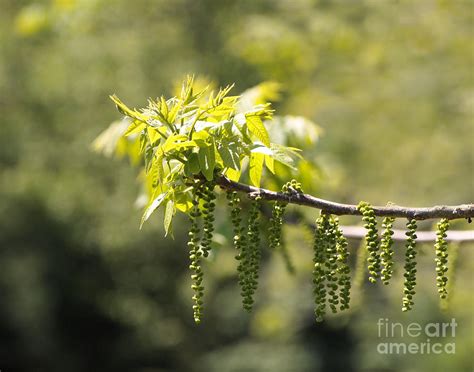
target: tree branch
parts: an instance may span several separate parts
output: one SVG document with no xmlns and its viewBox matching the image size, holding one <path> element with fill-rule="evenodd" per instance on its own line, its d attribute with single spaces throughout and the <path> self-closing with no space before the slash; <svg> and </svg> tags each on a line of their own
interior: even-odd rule
<svg viewBox="0 0 474 372">
<path fill-rule="evenodd" d="M 217 184 L 223 188 L 229 190 L 245 192 L 251 197 L 259 195 L 263 198 L 261 199 L 285 202 L 292 204 L 301 205 L 319 209 L 331 214 L 338 215 L 361 215 L 356 205 L 342 204 L 318 198 L 308 194 L 300 193 L 287 194 L 247 185 L 242 183 L 231 181 L 226 177 L 221 175 L 216 180 Z M 372 206 L 376 216 L 387 217 L 407 218 L 419 220 L 446 218 L 450 220 L 464 218 L 469 219 L 474 218 L 474 204 L 464 204 L 455 206 L 436 206 L 424 208 L 414 208 L 392 205 L 384 207 L 378 206 Z"/>
</svg>

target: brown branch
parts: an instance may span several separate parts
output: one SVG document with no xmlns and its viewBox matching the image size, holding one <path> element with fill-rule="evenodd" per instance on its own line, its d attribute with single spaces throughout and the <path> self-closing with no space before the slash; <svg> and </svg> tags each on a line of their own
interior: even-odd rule
<svg viewBox="0 0 474 372">
<path fill-rule="evenodd" d="M 219 176 L 216 183 L 223 188 L 229 190 L 245 192 L 251 197 L 259 195 L 263 198 L 261 199 L 285 202 L 292 204 L 301 205 L 319 209 L 331 214 L 338 215 L 361 215 L 356 205 L 342 204 L 318 198 L 308 194 L 300 193 L 285 194 L 280 192 L 276 192 L 262 188 L 258 188 L 241 183 L 232 181 L 224 176 Z M 376 216 L 406 218 L 420 220 L 440 218 L 457 219 L 464 218 L 469 219 L 474 218 L 474 204 L 464 204 L 455 206 L 436 206 L 424 208 L 414 208 L 392 205 L 383 207 L 379 206 L 372 206 Z"/>
</svg>

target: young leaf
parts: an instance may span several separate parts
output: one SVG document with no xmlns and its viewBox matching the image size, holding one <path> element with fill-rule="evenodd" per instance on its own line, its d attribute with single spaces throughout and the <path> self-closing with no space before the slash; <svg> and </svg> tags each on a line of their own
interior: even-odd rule
<svg viewBox="0 0 474 372">
<path fill-rule="evenodd" d="M 127 129 L 124 134 L 124 136 L 128 136 L 133 134 L 140 133 L 146 126 L 146 124 L 140 121 L 136 120 L 134 120 Z"/>
<path fill-rule="evenodd" d="M 174 202 L 173 200 L 169 200 L 166 205 L 164 216 L 164 222 L 165 236 L 167 236 L 171 226 L 172 219 L 175 213 L 175 209 Z"/>
<path fill-rule="evenodd" d="M 250 163 L 249 168 L 250 180 L 252 185 L 260 188 L 260 184 L 263 168 L 264 155 L 259 153 L 252 153 L 250 157 Z"/>
<path fill-rule="evenodd" d="M 178 135 L 173 135 L 169 137 L 168 138 L 165 142 L 162 147 L 162 151 L 165 152 L 165 153 L 178 148 L 190 147 L 194 147 L 197 146 L 196 142 L 192 141 L 188 141 L 186 136 L 184 135 L 176 134 Z"/>
<path fill-rule="evenodd" d="M 237 144 L 234 142 L 235 143 L 231 143 L 223 145 L 218 147 L 218 152 L 220 155 L 223 161 L 225 167 L 228 167 L 233 169 L 236 170 L 240 169 L 240 162 Z"/>
<path fill-rule="evenodd" d="M 159 185 L 163 183 L 164 172 L 163 165 L 163 156 L 164 155 L 160 154 L 159 155 L 154 157 L 152 161 L 151 169 L 150 171 L 152 179 L 152 187 L 155 188 Z"/>
<path fill-rule="evenodd" d="M 265 146 L 269 147 L 270 145 L 270 141 L 268 133 L 262 121 L 261 117 L 253 113 L 251 114 L 247 114 L 245 115 L 247 126 L 250 132 L 254 134 Z"/>
<path fill-rule="evenodd" d="M 160 140 L 162 136 L 158 130 L 157 129 L 150 126 L 147 126 L 147 132 L 149 139 L 150 143 L 154 145 L 156 144 L 156 142 Z"/>
<path fill-rule="evenodd" d="M 143 225 L 148 219 L 151 215 L 161 204 L 164 200 L 167 194 L 167 192 L 165 192 L 160 194 L 150 203 L 149 204 L 145 210 L 141 220 L 140 226 L 140 230 L 141 229 Z"/>
<path fill-rule="evenodd" d="M 200 169 L 198 154 L 193 152 L 189 155 L 185 164 L 184 165 L 184 171 L 186 176 L 189 177 L 193 176 L 195 174 L 199 173 Z"/>
<path fill-rule="evenodd" d="M 294 166 L 294 162 L 290 155 L 289 155 L 286 147 L 271 143 L 271 147 L 273 154 L 272 156 L 274 160 L 276 160 L 294 170 L 297 170 Z"/>
<path fill-rule="evenodd" d="M 273 150 L 268 147 L 267 147 L 260 143 L 254 143 L 254 144 L 251 148 L 251 152 L 254 153 L 260 153 L 265 155 L 272 156 L 273 154 Z"/>
<path fill-rule="evenodd" d="M 213 174 L 215 166 L 215 147 L 213 143 L 211 145 L 204 147 L 200 147 L 198 155 L 199 163 L 201 171 L 208 181 L 211 181 L 213 178 Z"/>
<path fill-rule="evenodd" d="M 115 95 L 111 95 L 110 97 L 112 101 L 116 104 L 117 108 L 120 112 L 126 116 L 127 116 L 142 122 L 146 121 L 147 118 L 144 115 L 137 111 L 129 108 Z"/>
<path fill-rule="evenodd" d="M 265 155 L 265 164 L 267 168 L 268 168 L 271 173 L 275 174 L 274 164 L 274 160 L 271 156 L 267 155 Z"/>
<path fill-rule="evenodd" d="M 232 181 L 237 182 L 239 181 L 241 173 L 241 170 L 235 170 L 232 168 L 228 168 L 224 173 L 227 178 Z"/>
</svg>

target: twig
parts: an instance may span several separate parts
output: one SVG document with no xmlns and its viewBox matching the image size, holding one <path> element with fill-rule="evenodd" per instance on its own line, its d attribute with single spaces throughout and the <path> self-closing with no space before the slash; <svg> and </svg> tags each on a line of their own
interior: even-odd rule
<svg viewBox="0 0 474 372">
<path fill-rule="evenodd" d="M 316 208 L 335 215 L 361 215 L 356 205 L 342 204 L 318 198 L 308 194 L 300 193 L 286 194 L 252 186 L 230 180 L 224 176 L 219 176 L 216 181 L 222 188 L 237 191 L 245 192 L 251 197 L 259 195 L 266 200 L 270 200 L 279 201 Z M 455 206 L 436 206 L 424 208 L 414 208 L 392 205 L 383 207 L 374 205 L 373 209 L 376 216 L 386 216 L 422 220 L 440 218 L 447 218 L 451 220 L 463 218 L 470 219 L 474 218 L 474 204 L 464 204 Z"/>
</svg>

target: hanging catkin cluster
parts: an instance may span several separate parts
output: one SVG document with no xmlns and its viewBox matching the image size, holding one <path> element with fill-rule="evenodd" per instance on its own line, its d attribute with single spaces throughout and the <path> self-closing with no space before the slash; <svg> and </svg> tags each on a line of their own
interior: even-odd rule
<svg viewBox="0 0 474 372">
<path fill-rule="evenodd" d="M 202 285 L 203 275 L 202 268 L 200 263 L 202 254 L 199 248 L 200 238 L 199 234 L 200 230 L 199 228 L 198 219 L 201 215 L 201 212 L 199 208 L 199 200 L 196 194 L 195 194 L 192 202 L 193 206 L 189 216 L 190 216 L 191 226 L 189 233 L 189 241 L 188 243 L 190 259 L 191 263 L 189 267 L 192 272 L 191 278 L 192 280 L 192 288 L 194 292 L 193 298 L 194 306 L 193 304 L 194 319 L 196 323 L 200 323 L 201 319 L 201 314 L 203 301 L 202 300 L 204 288 Z"/>
<path fill-rule="evenodd" d="M 391 217 L 385 217 L 383 220 L 382 227 L 384 228 L 380 245 L 381 255 L 381 264 L 383 268 L 381 272 L 381 276 L 382 282 L 386 285 L 388 285 L 393 273 L 393 258 L 394 252 L 392 248 L 393 242 L 392 235 L 394 234 L 393 229 L 393 224 L 395 219 Z"/>
<path fill-rule="evenodd" d="M 261 197 L 257 195 L 252 202 L 252 204 L 248 219 L 248 232 L 247 230 L 248 244 L 247 249 L 242 251 L 239 258 L 240 270 L 244 274 L 243 279 L 242 293 L 243 299 L 243 306 L 246 311 L 251 311 L 253 306 L 254 301 L 253 297 L 258 285 L 259 270 L 261 254 L 260 249 L 260 222 L 259 215 L 260 217 Z"/>
<path fill-rule="evenodd" d="M 313 292 L 315 297 L 315 313 L 317 321 L 322 321 L 326 311 L 326 301 L 334 314 L 336 312 L 338 304 L 341 311 L 349 307 L 350 295 L 350 269 L 347 263 L 348 254 L 347 247 L 347 242 L 340 229 L 338 219 L 325 213 L 321 213 L 316 222 L 313 250 L 314 250 L 313 286 L 314 286 Z"/>
<path fill-rule="evenodd" d="M 246 288 L 246 279 L 247 277 L 245 269 L 245 262 L 244 258 L 247 257 L 248 246 L 245 228 L 241 224 L 242 219 L 241 214 L 240 199 L 235 191 L 231 191 L 227 190 L 226 195 L 231 213 L 231 220 L 233 228 L 234 237 L 233 238 L 233 243 L 237 251 L 236 259 L 239 260 L 238 269 L 238 279 L 241 289 L 241 293 L 245 301 L 244 292 Z"/>
<path fill-rule="evenodd" d="M 365 238 L 366 242 L 366 248 L 368 253 L 367 258 L 368 267 L 369 275 L 369 281 L 375 284 L 376 279 L 380 277 L 381 259 L 379 249 L 378 236 L 377 223 L 374 211 L 370 204 L 366 202 L 362 201 L 358 204 L 358 209 L 362 215 L 365 223 L 364 227 L 368 230 Z"/>
<path fill-rule="evenodd" d="M 258 285 L 258 273 L 261 255 L 260 248 L 260 215 L 261 197 L 257 196 L 252 200 L 252 204 L 247 223 L 247 229 L 241 225 L 242 220 L 241 215 L 240 199 L 236 192 L 227 191 L 227 198 L 229 206 L 231 210 L 231 217 L 234 233 L 234 245 L 237 250 L 236 258 L 239 262 L 237 268 L 240 288 L 243 301 L 243 306 L 247 311 L 251 311 L 254 301 L 253 297 Z"/>
<path fill-rule="evenodd" d="M 406 247 L 405 259 L 404 288 L 404 293 L 402 310 L 405 311 L 411 310 L 414 303 L 413 300 L 413 296 L 415 295 L 416 277 L 416 253 L 417 255 L 416 246 L 416 233 L 417 225 L 415 219 L 409 219 L 407 223 L 407 230 L 406 234 L 407 238 Z"/>
<path fill-rule="evenodd" d="M 287 202 L 277 201 L 273 203 L 272 214 L 270 221 L 269 245 L 270 249 L 278 250 L 281 254 L 288 272 L 293 273 L 294 271 L 294 267 L 289 256 L 287 249 L 282 239 L 282 234 L 283 218 L 287 204 Z M 282 186 L 282 192 L 290 197 L 293 194 L 298 193 L 302 193 L 303 191 L 300 183 L 293 179 Z"/>
<path fill-rule="evenodd" d="M 189 249 L 190 264 L 192 284 L 191 288 L 194 292 L 193 298 L 194 306 L 193 304 L 194 319 L 196 323 L 200 323 L 201 320 L 204 288 L 202 283 L 203 281 L 203 273 L 201 263 L 201 258 L 209 255 L 211 248 L 211 244 L 214 227 L 214 222 L 215 196 L 214 191 L 215 184 L 211 182 L 195 183 L 192 202 L 193 206 L 189 215 L 191 223 L 188 245 Z M 200 235 L 199 218 L 202 217 L 202 236 Z"/>
<path fill-rule="evenodd" d="M 202 187 L 198 190 L 199 196 L 204 202 L 202 206 L 203 228 L 203 235 L 202 239 L 201 246 L 202 253 L 204 257 L 208 257 L 211 247 L 211 243 L 213 234 L 214 226 L 214 219 L 215 201 L 216 197 L 214 192 L 215 182 L 207 182 L 202 184 Z"/>
<path fill-rule="evenodd" d="M 314 253 L 312 278 L 316 320 L 322 321 L 328 308 L 335 313 L 349 308 L 351 287 L 350 268 L 348 264 L 348 243 L 341 230 L 338 218 L 322 210 L 315 225 L 313 248 Z M 262 201 L 262 195 L 251 195 L 252 200 L 246 223 L 242 224 L 242 210 L 237 192 L 227 190 L 226 195 L 230 210 L 233 229 L 233 242 L 237 251 L 238 269 L 238 277 L 244 309 L 251 312 L 254 302 L 254 295 L 257 289 L 261 256 L 260 214 Z M 209 256 L 214 228 L 215 195 L 214 191 L 215 183 L 203 180 L 194 180 L 192 208 L 189 214 L 191 222 L 188 242 L 192 273 L 193 305 L 194 319 L 197 324 L 201 321 L 204 288 L 201 258 Z M 384 217 L 382 224 L 383 230 L 379 241 L 376 216 L 371 205 L 366 202 L 360 202 L 358 208 L 367 231 L 365 238 L 365 250 L 362 246 L 357 256 L 354 286 L 359 288 L 362 284 L 365 270 L 369 272 L 369 281 L 374 283 L 379 277 L 384 284 L 388 284 L 393 274 L 393 225 L 396 218 Z M 454 260 L 450 260 L 448 269 L 448 245 L 446 241 L 449 219 L 442 219 L 437 223 L 436 256 L 436 280 L 442 307 L 447 308 L 448 285 L 452 285 L 452 279 L 448 279 L 447 274 L 453 275 Z M 417 224 L 415 218 L 410 218 L 407 222 L 403 302 L 402 311 L 412 310 L 416 283 L 416 234 Z M 268 241 L 271 250 L 285 251 L 281 239 L 284 212 L 288 202 L 276 201 L 273 205 Z M 282 192 L 288 196 L 288 201 L 295 195 L 302 193 L 301 185 L 293 179 L 282 187 Z M 287 266 L 292 265 L 287 259 Z"/>
<path fill-rule="evenodd" d="M 449 228 L 449 219 L 441 219 L 437 225 L 437 236 L 435 246 L 436 260 L 435 258 L 436 266 L 436 280 L 439 294 L 441 299 L 447 298 L 447 285 L 448 279 L 446 274 L 448 270 L 448 253 L 447 251 L 448 245 L 446 241 L 447 234 L 446 233 Z"/>
</svg>

